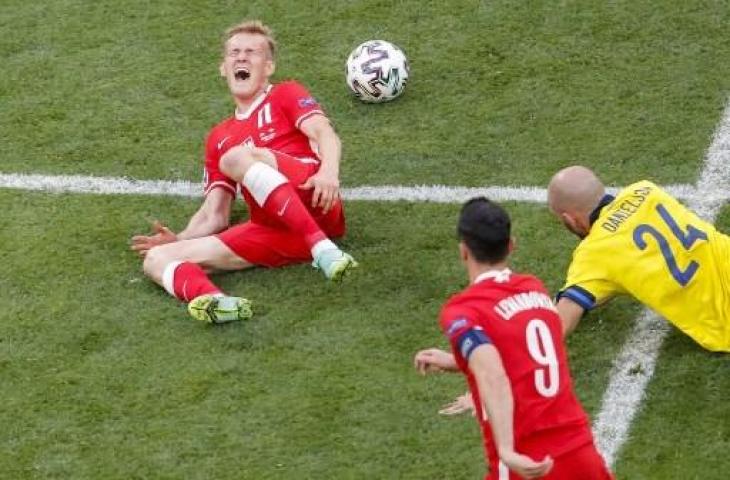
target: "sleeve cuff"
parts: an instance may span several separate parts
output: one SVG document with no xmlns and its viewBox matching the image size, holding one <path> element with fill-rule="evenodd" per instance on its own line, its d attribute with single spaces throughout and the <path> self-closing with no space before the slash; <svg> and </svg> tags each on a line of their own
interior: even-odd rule
<svg viewBox="0 0 730 480">
<path fill-rule="evenodd" d="M 207 186 L 204 191 L 204 195 L 208 195 L 213 189 L 218 188 L 223 188 L 233 195 L 235 198 L 236 194 L 236 187 L 229 184 L 223 181 L 216 181 Z"/>
<path fill-rule="evenodd" d="M 578 304 L 587 311 L 593 309 L 596 305 L 596 300 L 595 296 L 583 288 L 576 285 L 572 285 L 557 294 L 556 301 L 563 297 L 566 297 Z"/>
<path fill-rule="evenodd" d="M 309 110 L 311 111 L 305 113 L 298 118 L 295 122 L 295 126 L 298 130 L 300 127 L 302 122 L 307 119 L 314 115 L 323 115 L 324 117 L 324 112 L 321 110 L 318 109 L 314 110 Z"/>
</svg>

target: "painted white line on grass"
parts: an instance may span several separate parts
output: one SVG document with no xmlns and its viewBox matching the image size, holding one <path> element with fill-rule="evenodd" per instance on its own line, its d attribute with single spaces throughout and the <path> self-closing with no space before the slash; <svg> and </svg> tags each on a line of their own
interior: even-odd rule
<svg viewBox="0 0 730 480">
<path fill-rule="evenodd" d="M 150 180 L 138 180 L 122 177 L 101 177 L 74 175 L 52 175 L 0 173 L 0 188 L 40 191 L 55 193 L 117 194 L 198 197 L 202 195 L 202 184 L 184 181 Z M 394 185 L 366 186 L 343 188 L 343 195 L 347 200 L 366 201 L 396 201 L 450 203 L 461 203 L 475 196 L 483 195 L 496 201 L 511 201 L 545 203 L 547 197 L 546 188 L 527 186 L 508 186 L 472 187 L 433 185 L 407 186 Z M 695 192 L 694 185 L 678 184 L 665 187 L 675 196 L 688 200 L 692 199 Z M 723 202 L 730 199 L 730 190 L 709 192 L 712 201 Z M 617 191 L 620 187 L 612 187 L 610 191 Z"/>
<path fill-rule="evenodd" d="M 716 195 L 701 195 L 705 192 L 713 192 L 727 188 L 730 183 L 730 101 L 725 109 L 721 122 L 714 135 L 713 140 L 708 150 L 705 164 L 697 184 L 697 195 L 693 198 L 697 200 L 689 204 L 701 217 L 713 222 L 723 205 L 724 201 Z"/>
<path fill-rule="evenodd" d="M 165 195 L 194 197 L 202 195 L 202 184 L 183 181 L 149 180 L 138 180 L 122 177 L 101 177 L 73 175 L 10 174 L 0 174 L 0 187 L 25 190 L 41 191 L 55 193 L 111 194 L 150 195 Z"/>
<path fill-rule="evenodd" d="M 647 384 L 653 375 L 660 348 L 669 329 L 668 322 L 650 310 L 646 308 L 637 320 L 632 332 L 613 365 L 608 386 L 602 400 L 602 404 L 593 426 L 597 446 L 609 465 L 613 465 L 622 446 L 628 438 L 629 428 L 641 404 Z M 705 162 L 694 192 L 687 196 L 688 206 L 705 219 L 713 222 L 727 198 L 722 196 L 730 182 L 730 103 L 728 103 L 707 152 Z"/>
</svg>

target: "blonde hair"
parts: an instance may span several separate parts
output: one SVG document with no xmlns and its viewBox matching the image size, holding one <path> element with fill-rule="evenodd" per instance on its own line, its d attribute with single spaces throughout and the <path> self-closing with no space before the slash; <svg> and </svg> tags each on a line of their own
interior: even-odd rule
<svg viewBox="0 0 730 480">
<path fill-rule="evenodd" d="M 271 59 L 275 59 L 276 50 L 277 46 L 271 28 L 269 27 L 259 20 L 247 20 L 231 27 L 226 30 L 223 40 L 223 47 L 225 51 L 227 41 L 229 40 L 234 36 L 241 33 L 262 35 L 266 38 L 269 50 L 269 55 Z"/>
</svg>

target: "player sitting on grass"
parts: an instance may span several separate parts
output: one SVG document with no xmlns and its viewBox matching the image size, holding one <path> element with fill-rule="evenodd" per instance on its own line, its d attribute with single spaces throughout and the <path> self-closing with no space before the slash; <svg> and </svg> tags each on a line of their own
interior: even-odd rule
<svg viewBox="0 0 730 480">
<path fill-rule="evenodd" d="M 275 69 L 275 42 L 269 28 L 258 21 L 248 21 L 228 29 L 225 38 L 220 73 L 227 83 L 236 106 L 235 114 L 214 127 L 208 135 L 206 144 L 204 200 L 183 231 L 176 234 L 162 224 L 154 224 L 155 234 L 133 236 L 131 248 L 144 257 L 143 268 L 146 275 L 180 300 L 187 302 L 190 315 L 199 320 L 216 323 L 248 318 L 252 315 L 251 302 L 245 298 L 226 296 L 211 282 L 205 272 L 213 270 L 239 270 L 255 266 L 276 267 L 310 260 L 328 279 L 338 280 L 356 263 L 350 255 L 340 250 L 330 239 L 345 235 L 345 222 L 339 187 L 340 140 L 317 102 L 302 85 L 294 81 L 271 84 L 269 80 Z M 231 209 L 238 187 L 249 206 L 250 220 L 244 223 L 229 227 Z"/>
</svg>

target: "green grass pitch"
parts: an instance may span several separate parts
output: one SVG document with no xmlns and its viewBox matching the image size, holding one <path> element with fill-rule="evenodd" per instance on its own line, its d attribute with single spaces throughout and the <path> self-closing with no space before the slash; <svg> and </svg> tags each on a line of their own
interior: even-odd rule
<svg viewBox="0 0 730 480">
<path fill-rule="evenodd" d="M 274 27 L 281 45 L 276 79 L 299 78 L 325 106 L 344 142 L 343 184 L 347 186 L 397 184 L 498 185 L 545 185 L 554 170 L 577 161 L 593 167 L 610 183 L 620 185 L 645 177 L 660 183 L 694 183 L 730 90 L 730 5 L 725 1 L 652 2 L 362 1 L 125 1 L 51 0 L 47 2 L 0 2 L 0 173 L 73 174 L 198 181 L 202 173 L 202 141 L 209 127 L 233 111 L 223 82 L 216 76 L 222 30 L 243 18 L 259 17 Z M 440 419 L 437 408 L 465 388 L 459 376 L 417 377 L 409 362 L 418 347 L 445 346 L 435 322 L 441 302 L 466 284 L 455 246 L 454 225 L 459 205 L 354 202 L 347 205 L 350 232 L 343 243 L 362 265 L 343 285 L 329 285 L 307 265 L 216 276 L 224 290 L 252 298 L 258 313 L 250 322 L 212 329 L 189 320 L 183 307 L 141 276 L 139 260 L 127 250 L 129 236 L 147 230 L 149 218 L 159 218 L 179 230 L 196 208 L 199 200 L 170 197 L 45 194 L 0 189 L 0 257 L 3 263 L 0 287 L 0 479 L 294 479 L 475 479 L 485 474 L 479 432 L 472 418 Z M 682 335 L 672 331 L 664 343 L 653 379 L 615 467 L 618 479 L 726 479 L 730 443 L 730 359 L 703 351 Z M 612 363 L 640 308 L 624 298 L 587 317 L 568 343 L 577 392 L 591 414 L 597 413 Z M 373 106 L 354 101 L 344 86 L 344 60 L 355 45 L 372 38 L 388 39 L 405 49 L 411 64 L 411 81 L 404 96 L 392 104 Z M 575 242 L 540 205 L 508 202 L 518 242 L 514 268 L 541 276 L 553 292 L 559 288 Z M 719 216 L 718 226 L 730 232 L 730 209 Z"/>
</svg>

